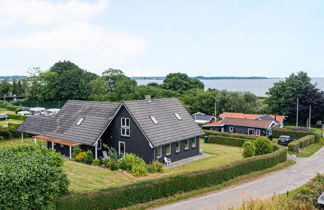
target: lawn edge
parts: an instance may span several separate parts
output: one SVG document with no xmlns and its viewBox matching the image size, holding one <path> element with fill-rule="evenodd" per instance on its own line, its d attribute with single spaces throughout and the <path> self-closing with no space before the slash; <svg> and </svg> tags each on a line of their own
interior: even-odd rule
<svg viewBox="0 0 324 210">
<path fill-rule="evenodd" d="M 174 203 L 180 201 L 188 199 L 195 198 L 216 192 L 223 189 L 236 186 L 237 185 L 248 182 L 266 175 L 269 175 L 273 173 L 289 167 L 295 164 L 296 162 L 292 160 L 287 160 L 286 162 L 282 163 L 280 163 L 270 168 L 265 169 L 260 171 L 252 172 L 252 173 L 237 177 L 221 184 L 210 187 L 192 191 L 184 193 L 177 194 L 170 197 L 155 200 L 150 202 L 138 204 L 124 208 L 125 209 L 145 209 L 162 206 Z"/>
</svg>

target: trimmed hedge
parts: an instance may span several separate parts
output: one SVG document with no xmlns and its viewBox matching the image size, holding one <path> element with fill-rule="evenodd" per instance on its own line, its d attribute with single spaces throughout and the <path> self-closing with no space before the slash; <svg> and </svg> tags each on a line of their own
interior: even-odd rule
<svg viewBox="0 0 324 210">
<path fill-rule="evenodd" d="M 225 145 L 233 146 L 242 147 L 243 144 L 247 141 L 251 141 L 251 139 L 236 138 L 232 137 L 222 136 L 218 136 L 210 135 L 208 138 L 208 143 L 220 144 Z M 254 138 L 253 140 L 255 140 Z"/>
<path fill-rule="evenodd" d="M 315 135 L 309 135 L 305 136 L 299 139 L 288 144 L 288 150 L 290 151 L 297 152 L 298 150 L 298 148 L 303 148 L 307 146 L 316 142 L 316 138 Z"/>
<path fill-rule="evenodd" d="M 272 133 L 274 138 L 278 138 L 282 135 L 286 135 L 296 139 L 299 139 L 305 136 L 310 135 L 315 135 L 316 142 L 317 141 L 319 141 L 321 137 L 322 133 L 313 131 L 314 130 L 304 131 L 300 130 L 296 130 L 292 128 L 275 128 Z"/>
<path fill-rule="evenodd" d="M 14 114 L 5 114 L 8 115 L 10 119 L 21 120 L 26 120 L 29 116 Z"/>
<path fill-rule="evenodd" d="M 236 138 L 250 139 L 252 140 L 256 139 L 261 136 L 255 136 L 244 134 L 233 133 L 223 132 L 214 131 L 208 130 L 204 130 L 205 135 L 210 136 L 210 135 L 217 136 L 233 137 Z"/>
<path fill-rule="evenodd" d="M 10 126 L 6 127 L 0 127 L 0 137 L 2 137 L 2 139 L 6 139 L 17 138 L 21 136 L 21 133 L 17 131 L 15 127 L 13 126 Z"/>
<path fill-rule="evenodd" d="M 10 111 L 15 111 L 21 108 L 24 108 L 20 106 L 11 105 L 7 105 L 5 108 Z"/>
<path fill-rule="evenodd" d="M 267 169 L 281 162 L 285 162 L 287 157 L 287 150 L 284 148 L 278 148 L 276 145 L 276 151 L 272 153 L 260 156 L 251 157 L 219 167 L 202 171 L 193 172 L 152 180 L 147 180 L 132 184 L 127 185 L 120 187 L 109 188 L 100 190 L 94 193 L 74 193 L 57 201 L 56 209 L 95 209 L 99 210 L 104 209 L 111 209 L 124 208 L 131 205 L 147 202 L 157 199 L 172 196 L 178 193 L 181 193 L 221 184 L 229 180 L 239 176 L 245 175 L 252 172 Z"/>
</svg>

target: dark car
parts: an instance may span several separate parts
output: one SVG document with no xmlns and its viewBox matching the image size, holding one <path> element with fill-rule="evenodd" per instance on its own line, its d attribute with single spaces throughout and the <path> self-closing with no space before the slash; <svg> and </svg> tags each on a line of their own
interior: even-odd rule
<svg viewBox="0 0 324 210">
<path fill-rule="evenodd" d="M 9 116 L 5 114 L 0 114 L 0 120 L 5 120 L 9 119 Z"/>
<path fill-rule="evenodd" d="M 289 136 L 280 136 L 278 139 L 278 144 L 286 146 L 288 146 L 289 143 L 295 140 Z"/>
</svg>

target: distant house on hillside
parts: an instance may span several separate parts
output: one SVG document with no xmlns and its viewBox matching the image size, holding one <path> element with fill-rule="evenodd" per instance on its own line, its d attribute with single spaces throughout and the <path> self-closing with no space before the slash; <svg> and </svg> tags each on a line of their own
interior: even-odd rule
<svg viewBox="0 0 324 210">
<path fill-rule="evenodd" d="M 277 125 L 274 121 L 264 120 L 243 119 L 237 118 L 225 118 L 220 121 L 205 124 L 203 127 L 204 129 L 213 130 L 221 132 L 237 133 L 258 136 L 264 136 L 271 137 L 272 135 L 272 128 L 277 127 Z"/>
<path fill-rule="evenodd" d="M 204 113 L 200 112 L 195 112 L 197 113 L 192 114 L 192 118 L 194 119 L 196 123 L 203 124 L 213 122 L 215 121 L 215 117 L 211 115 L 208 115 Z"/>
<path fill-rule="evenodd" d="M 285 125 L 284 124 L 285 116 L 277 115 L 271 115 L 253 114 L 239 113 L 229 112 L 225 112 L 221 114 L 218 116 L 222 119 L 227 118 L 233 118 L 248 119 L 259 120 L 274 121 L 280 129 L 281 128 Z"/>
<path fill-rule="evenodd" d="M 68 101 L 62 108 L 60 112 L 52 117 L 38 116 L 30 116 L 18 129 L 18 131 L 37 135 L 33 137 L 47 141 L 48 148 L 53 149 L 71 158 L 73 147 L 79 145 L 83 151 L 90 150 L 93 152 L 95 158 L 99 158 L 103 156 L 103 151 L 108 151 L 103 145 L 115 148 L 119 156 L 123 156 L 126 153 L 133 153 L 144 159 L 148 163 L 155 161 L 164 162 L 164 157 L 170 158 L 172 162 L 200 154 L 199 138 L 203 133 L 187 111 L 177 98 L 152 99 L 148 98 L 147 100 L 125 101 L 119 104 L 115 103 L 96 102 L 72 100 Z"/>
</svg>

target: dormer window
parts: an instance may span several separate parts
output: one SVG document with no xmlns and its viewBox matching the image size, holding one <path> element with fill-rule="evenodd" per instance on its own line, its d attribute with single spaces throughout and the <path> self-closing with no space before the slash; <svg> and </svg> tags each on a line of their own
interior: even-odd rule
<svg viewBox="0 0 324 210">
<path fill-rule="evenodd" d="M 84 118 L 80 118 L 78 122 L 77 123 L 78 126 L 81 125 L 81 124 L 84 120 Z"/>
<path fill-rule="evenodd" d="M 178 113 L 174 113 L 174 114 L 178 120 L 181 120 L 182 119 Z"/>
<path fill-rule="evenodd" d="M 153 116 L 150 116 L 150 118 L 154 124 L 158 124 L 158 123 L 157 119 Z"/>
</svg>

